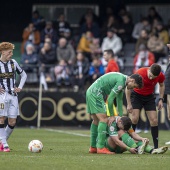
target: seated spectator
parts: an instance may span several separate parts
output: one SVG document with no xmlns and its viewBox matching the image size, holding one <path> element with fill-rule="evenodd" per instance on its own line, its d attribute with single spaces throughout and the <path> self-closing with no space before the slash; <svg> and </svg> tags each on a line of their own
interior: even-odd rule
<svg viewBox="0 0 170 170">
<path fill-rule="evenodd" d="M 148 41 L 147 46 L 149 50 L 150 51 L 154 54 L 155 58 L 155 62 L 158 62 L 159 58 L 160 58 L 165 56 L 164 49 L 164 43 L 162 39 L 160 39 L 158 34 L 157 33 L 153 33 L 153 35 L 152 33 Z"/>
<path fill-rule="evenodd" d="M 165 28 L 162 22 L 159 22 L 156 27 L 156 30 L 159 36 L 159 38 L 163 40 L 164 44 L 165 45 L 169 43 L 169 36 L 168 32 Z"/>
<path fill-rule="evenodd" d="M 146 30 L 148 31 L 146 32 L 151 32 L 151 26 L 147 18 L 145 17 L 141 19 L 141 21 L 135 24 L 132 34 L 132 37 L 136 40 L 138 40 L 140 36 L 140 34 L 143 29 Z"/>
<path fill-rule="evenodd" d="M 115 54 L 114 56 L 113 50 L 109 49 L 105 50 L 103 54 L 103 58 L 104 58 L 106 62 L 108 62 L 105 72 L 105 73 L 114 72 L 119 72 L 119 67 L 116 61 L 115 60 Z"/>
<path fill-rule="evenodd" d="M 154 54 L 147 50 L 146 46 L 143 44 L 141 44 L 139 48 L 139 51 L 136 55 L 134 59 L 134 63 L 135 69 L 134 67 L 134 72 L 140 68 L 143 67 L 148 67 L 152 65 L 155 61 L 155 58 Z"/>
<path fill-rule="evenodd" d="M 56 66 L 55 67 L 54 71 L 56 78 L 56 82 L 57 86 L 61 86 L 62 84 L 67 85 L 71 84 L 70 83 L 70 79 L 69 76 L 70 72 L 67 62 L 64 60 L 60 60 L 58 65 Z"/>
<path fill-rule="evenodd" d="M 137 54 L 139 50 L 139 46 L 142 44 L 145 44 L 143 45 L 147 46 L 147 42 L 148 42 L 149 35 L 147 31 L 148 30 L 143 29 L 140 34 L 140 36 L 136 43 L 136 45 L 135 50 Z"/>
<path fill-rule="evenodd" d="M 68 64 L 72 64 L 75 59 L 75 52 L 73 48 L 69 43 L 68 45 L 66 38 L 60 38 L 59 41 L 58 46 L 56 52 L 57 50 L 57 57 L 58 61 L 63 60 L 65 60 Z"/>
<path fill-rule="evenodd" d="M 35 10 L 34 12 L 33 10 L 32 17 L 32 22 L 37 30 L 41 31 L 44 27 L 45 25 L 45 21 L 43 17 L 41 15 L 40 17 L 39 11 Z"/>
<path fill-rule="evenodd" d="M 53 44 L 56 44 L 58 39 L 57 34 L 57 32 L 53 29 L 53 25 L 52 22 L 48 21 L 48 23 L 47 21 L 45 27 L 41 32 L 41 43 L 44 43 L 46 37 L 50 38 Z"/>
<path fill-rule="evenodd" d="M 52 48 L 52 44 L 47 42 L 45 42 L 43 47 L 40 49 L 39 58 L 40 63 L 43 70 L 46 74 L 45 73 L 46 79 L 46 81 L 51 82 L 53 81 L 53 76 L 52 78 L 53 73 L 52 66 L 56 63 L 57 59 L 56 56 L 56 52 L 54 48 Z"/>
<path fill-rule="evenodd" d="M 21 64 L 22 64 L 24 69 L 26 72 L 30 72 L 37 71 L 36 65 L 38 64 L 38 56 L 34 51 L 34 46 L 31 44 L 27 44 L 26 48 L 26 52 L 22 54 L 21 59 Z"/>
<path fill-rule="evenodd" d="M 93 60 L 91 59 L 91 55 L 92 51 L 91 48 L 90 48 L 92 44 L 93 36 L 91 32 L 88 31 L 84 34 L 83 34 L 78 44 L 77 48 L 77 52 L 81 52 L 85 53 L 86 57 L 90 60 L 89 61 Z"/>
<path fill-rule="evenodd" d="M 86 15 L 86 22 L 83 24 L 82 25 L 80 29 L 81 29 L 80 35 L 81 35 L 87 32 L 88 31 L 90 31 L 93 35 L 94 37 L 99 38 L 100 34 L 100 30 L 98 24 L 93 21 L 93 16 L 91 15 Z"/>
<path fill-rule="evenodd" d="M 93 57 L 93 60 L 90 67 L 89 72 L 90 79 L 90 83 L 92 83 L 98 78 L 103 75 L 105 71 L 104 72 L 104 67 L 101 62 L 99 58 L 97 57 Z"/>
<path fill-rule="evenodd" d="M 107 34 L 107 30 L 113 28 L 115 30 L 117 30 L 119 28 L 119 24 L 115 16 L 113 15 L 109 15 L 111 16 L 108 16 L 107 22 L 104 23 L 102 29 L 102 38 L 106 36 Z"/>
<path fill-rule="evenodd" d="M 72 45 L 72 46 L 75 50 L 76 46 L 75 48 L 75 43 L 74 39 L 71 34 L 71 30 L 69 29 L 65 29 L 64 32 L 63 37 L 66 38 L 68 44 Z"/>
<path fill-rule="evenodd" d="M 90 48 L 91 50 L 92 56 L 96 56 L 101 57 L 102 51 L 100 47 L 100 43 L 99 38 L 93 38 L 92 40 L 92 44 L 90 44 Z"/>
<path fill-rule="evenodd" d="M 154 19 L 156 18 L 160 21 L 162 21 L 162 18 L 159 14 L 155 8 L 155 6 L 154 8 L 153 6 L 149 8 L 148 12 L 148 16 L 147 17 L 150 23 L 152 24 Z"/>
<path fill-rule="evenodd" d="M 21 53 L 23 54 L 25 52 L 25 48 L 28 43 L 32 43 L 35 47 L 35 50 L 38 49 L 38 46 L 40 42 L 40 32 L 37 30 L 35 28 L 33 23 L 29 23 L 28 27 L 25 28 L 22 35 L 23 40 L 21 46 Z"/>
<path fill-rule="evenodd" d="M 104 51 L 104 50 L 108 49 L 112 49 L 115 55 L 116 55 L 121 51 L 122 47 L 122 43 L 121 39 L 117 36 L 113 29 L 108 29 L 107 33 L 107 37 L 104 38 L 101 46 L 103 53 Z"/>
<path fill-rule="evenodd" d="M 72 82 L 73 88 L 75 92 L 79 90 L 79 88 L 82 90 L 84 90 L 85 83 L 88 75 L 89 67 L 89 63 L 87 59 L 84 55 L 83 53 L 79 52 L 78 51 L 75 62 L 73 63 L 72 68 L 71 74 L 72 74 L 71 80 Z"/>
<path fill-rule="evenodd" d="M 133 25 L 132 21 L 128 15 L 126 14 L 122 16 L 122 20 L 123 22 L 117 30 L 116 32 L 119 37 L 120 37 L 124 45 L 126 43 L 132 42 L 132 37 Z"/>
<path fill-rule="evenodd" d="M 65 18 L 64 14 L 60 14 L 56 24 L 56 30 L 59 38 L 63 37 L 64 35 L 65 30 L 68 29 L 70 30 L 70 34 L 71 32 L 70 24 L 65 20 Z"/>
</svg>

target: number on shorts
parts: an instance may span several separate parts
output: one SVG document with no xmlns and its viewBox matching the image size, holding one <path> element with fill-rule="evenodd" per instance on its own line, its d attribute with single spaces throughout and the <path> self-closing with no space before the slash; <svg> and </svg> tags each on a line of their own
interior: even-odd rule
<svg viewBox="0 0 170 170">
<path fill-rule="evenodd" d="M 4 109 L 4 103 L 0 103 L 0 109 Z"/>
</svg>

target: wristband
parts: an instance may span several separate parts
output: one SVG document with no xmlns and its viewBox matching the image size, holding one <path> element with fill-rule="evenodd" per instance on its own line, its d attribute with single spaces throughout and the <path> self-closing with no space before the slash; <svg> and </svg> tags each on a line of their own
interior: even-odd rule
<svg viewBox="0 0 170 170">
<path fill-rule="evenodd" d="M 131 148 L 130 147 L 126 147 L 126 149 L 128 152 Z"/>
<path fill-rule="evenodd" d="M 164 99 L 165 98 L 159 98 L 159 102 L 161 99 L 163 103 Z"/>
</svg>

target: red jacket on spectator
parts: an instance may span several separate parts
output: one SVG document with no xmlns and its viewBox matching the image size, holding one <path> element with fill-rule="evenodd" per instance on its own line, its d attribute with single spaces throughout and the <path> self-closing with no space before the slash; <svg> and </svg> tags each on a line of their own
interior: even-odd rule
<svg viewBox="0 0 170 170">
<path fill-rule="evenodd" d="M 139 51 L 141 52 L 137 53 L 134 59 L 134 63 L 135 69 L 134 67 L 134 72 L 137 72 L 135 71 L 142 67 L 148 67 L 152 65 L 155 61 L 155 57 L 153 53 L 149 51 Z"/>
<path fill-rule="evenodd" d="M 105 73 L 114 72 L 119 72 L 119 68 L 118 64 L 113 60 L 115 59 L 111 59 L 108 63 L 107 67 L 105 71 Z"/>
</svg>

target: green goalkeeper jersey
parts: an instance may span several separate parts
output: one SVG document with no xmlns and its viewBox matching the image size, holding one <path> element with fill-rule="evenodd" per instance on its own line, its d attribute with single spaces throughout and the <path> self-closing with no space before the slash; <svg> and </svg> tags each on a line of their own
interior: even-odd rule
<svg viewBox="0 0 170 170">
<path fill-rule="evenodd" d="M 111 72 L 104 75 L 99 78 L 90 86 L 88 90 L 90 90 L 94 95 L 98 96 L 102 94 L 104 99 L 105 98 L 107 97 L 108 107 L 111 116 L 113 116 L 114 115 L 113 110 L 113 104 L 114 98 L 116 98 L 117 106 L 119 114 L 119 116 L 122 116 L 123 112 L 123 107 L 122 109 L 123 103 L 123 89 L 125 88 L 126 84 L 127 76 L 123 74 L 115 72 Z"/>
</svg>

